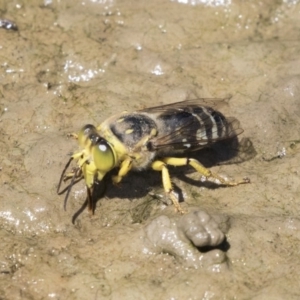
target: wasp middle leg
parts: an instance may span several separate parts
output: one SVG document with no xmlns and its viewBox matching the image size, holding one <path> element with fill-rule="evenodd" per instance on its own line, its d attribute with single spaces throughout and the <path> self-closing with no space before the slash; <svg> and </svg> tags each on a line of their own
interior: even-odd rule
<svg viewBox="0 0 300 300">
<path fill-rule="evenodd" d="M 174 193 L 174 189 L 173 189 L 167 165 L 164 161 L 162 161 L 156 160 L 158 161 L 154 161 L 151 166 L 153 170 L 160 171 L 162 172 L 162 176 L 163 186 L 165 191 L 168 195 L 172 201 L 174 205 L 176 210 L 181 213 L 185 213 L 185 212 L 180 205 L 180 204 L 177 198 Z"/>
</svg>

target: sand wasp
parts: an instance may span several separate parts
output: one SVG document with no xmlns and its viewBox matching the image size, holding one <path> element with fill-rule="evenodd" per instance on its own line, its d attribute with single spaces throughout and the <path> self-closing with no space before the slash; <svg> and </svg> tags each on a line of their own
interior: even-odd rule
<svg viewBox="0 0 300 300">
<path fill-rule="evenodd" d="M 228 181 L 206 168 L 196 159 L 185 157 L 186 153 L 196 151 L 222 140 L 233 138 L 243 132 L 237 119 L 225 117 L 218 109 L 227 102 L 226 99 L 197 99 L 143 109 L 132 113 L 125 112 L 112 116 L 96 127 L 90 124 L 86 125 L 76 134 L 72 134 L 78 141 L 81 150 L 73 154 L 63 170 L 58 185 L 57 192 L 61 195 L 60 189 L 62 181 L 71 180 L 66 192 L 64 204 L 65 210 L 68 197 L 75 180 L 84 178 L 87 189 L 87 200 L 89 212 L 93 215 L 95 208 L 95 202 L 92 196 L 95 183 L 103 180 L 104 176 L 112 169 L 118 168 L 118 175 L 111 177 L 114 184 L 120 183 L 123 177 L 131 170 L 141 170 L 149 168 L 161 172 L 163 186 L 166 193 L 172 201 L 177 211 L 183 212 L 173 189 L 167 165 L 176 166 L 182 166 L 189 165 L 206 178 L 210 178 L 223 185 L 232 186 L 250 182 L 246 177 L 240 181 Z M 77 161 L 77 167 L 70 172 L 66 173 L 72 160 Z"/>
</svg>

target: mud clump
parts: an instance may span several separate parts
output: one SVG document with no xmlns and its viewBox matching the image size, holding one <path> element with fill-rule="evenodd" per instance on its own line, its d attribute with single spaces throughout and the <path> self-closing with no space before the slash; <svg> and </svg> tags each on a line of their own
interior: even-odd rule
<svg viewBox="0 0 300 300">
<path fill-rule="evenodd" d="M 225 235 L 221 229 L 221 219 L 214 217 L 203 211 L 198 210 L 182 216 L 178 219 L 172 219 L 165 215 L 160 216 L 153 220 L 145 229 L 145 233 L 148 247 L 156 253 L 167 253 L 174 256 L 178 260 L 183 263 L 188 267 L 193 267 L 197 268 L 202 267 L 211 267 L 222 264 L 226 265 L 226 256 L 225 252 L 215 248 L 225 241 Z M 206 249 L 210 248 L 210 251 L 200 251 L 205 248 Z"/>
</svg>

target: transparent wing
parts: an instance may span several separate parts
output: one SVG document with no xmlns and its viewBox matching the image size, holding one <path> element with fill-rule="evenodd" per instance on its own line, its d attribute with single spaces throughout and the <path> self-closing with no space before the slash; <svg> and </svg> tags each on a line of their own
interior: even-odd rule
<svg viewBox="0 0 300 300">
<path fill-rule="evenodd" d="M 202 148 L 219 141 L 232 138 L 243 132 L 238 120 L 232 117 L 226 118 L 222 113 L 217 110 L 221 107 L 228 104 L 226 99 L 197 99 L 152 108 L 143 110 L 145 112 L 155 114 L 159 127 L 159 134 L 149 142 L 149 149 L 153 150 L 161 150 L 165 149 L 181 151 L 195 151 Z"/>
<path fill-rule="evenodd" d="M 188 106 L 201 106 L 210 107 L 216 110 L 220 110 L 225 108 L 229 106 L 229 102 L 230 98 L 196 98 L 198 99 L 193 99 L 181 101 L 176 103 L 167 104 L 159 106 L 147 108 L 138 111 L 140 112 L 155 113 L 161 113 L 167 111 L 175 111 L 179 109 L 182 109 Z"/>
</svg>

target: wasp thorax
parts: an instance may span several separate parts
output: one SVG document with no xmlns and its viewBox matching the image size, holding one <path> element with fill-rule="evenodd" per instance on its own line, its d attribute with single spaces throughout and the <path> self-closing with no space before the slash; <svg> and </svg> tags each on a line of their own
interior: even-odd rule
<svg viewBox="0 0 300 300">
<path fill-rule="evenodd" d="M 92 150 L 93 160 L 98 171 L 107 173 L 110 170 L 115 167 L 115 154 L 112 148 L 109 143 L 105 140 L 101 138 L 97 141 L 97 143 L 93 145 Z"/>
</svg>

